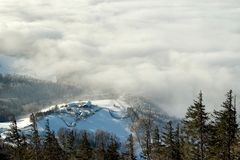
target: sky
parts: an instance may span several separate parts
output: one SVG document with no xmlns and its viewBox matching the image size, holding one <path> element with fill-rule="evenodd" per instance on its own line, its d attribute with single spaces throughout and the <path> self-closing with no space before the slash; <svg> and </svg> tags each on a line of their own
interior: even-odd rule
<svg viewBox="0 0 240 160">
<path fill-rule="evenodd" d="M 144 96 L 150 98 L 171 115 L 183 116 L 189 106 L 202 89 L 207 110 L 218 109 L 225 98 L 224 96 L 229 89 L 233 89 L 236 95 L 240 97 L 240 0 L 203 0 L 199 1 L 189 0 L 75 0 L 0 0 L 0 72 L 8 72 L 28 75 L 39 78 L 54 81 L 67 82 L 96 91 L 112 91 L 121 94 L 127 93 Z"/>
</svg>

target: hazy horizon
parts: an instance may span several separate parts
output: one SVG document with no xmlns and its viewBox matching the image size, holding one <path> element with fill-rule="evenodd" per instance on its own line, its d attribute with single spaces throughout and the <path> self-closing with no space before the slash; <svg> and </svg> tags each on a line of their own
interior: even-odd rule
<svg viewBox="0 0 240 160">
<path fill-rule="evenodd" d="M 21 1 L 13 0 L 0 0 L 0 72 L 23 74 L 46 80 L 66 82 L 97 91 L 111 91 L 121 94 L 127 93 L 149 97 L 172 116 L 183 116 L 201 89 L 204 94 L 204 101 L 208 110 L 217 109 L 225 99 L 224 95 L 231 88 L 239 98 L 240 92 L 240 53 L 240 1 L 234 0 L 203 0 L 198 2 L 191 0 L 124 0 L 120 1 L 110 0 L 74 0 L 70 1 L 44 0 L 25 0 Z"/>
</svg>

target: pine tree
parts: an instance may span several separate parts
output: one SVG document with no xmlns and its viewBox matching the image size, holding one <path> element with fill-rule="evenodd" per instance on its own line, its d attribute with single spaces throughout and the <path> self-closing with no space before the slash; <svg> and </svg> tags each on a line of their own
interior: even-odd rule
<svg viewBox="0 0 240 160">
<path fill-rule="evenodd" d="M 68 151 L 73 151 L 74 147 L 75 138 L 74 134 L 74 130 L 70 130 L 67 135 L 66 144 L 66 148 L 67 146 Z"/>
<path fill-rule="evenodd" d="M 17 126 L 17 123 L 15 117 L 13 117 L 12 124 L 10 126 L 9 134 L 8 136 L 10 137 L 8 137 L 11 143 L 15 144 L 11 147 L 10 158 L 14 160 L 23 160 L 23 153 L 20 151 L 24 148 L 22 147 L 23 145 L 23 136 L 22 138 L 21 133 Z"/>
<path fill-rule="evenodd" d="M 134 146 L 134 141 L 133 136 L 134 135 L 130 134 L 126 142 L 125 147 L 126 148 L 125 157 L 126 160 L 136 160 Z"/>
<path fill-rule="evenodd" d="M 69 155 L 69 159 L 74 159 L 76 153 L 75 150 L 76 149 L 75 146 L 75 134 L 74 130 L 71 130 L 67 132 L 66 141 L 66 151 L 67 151 Z"/>
<path fill-rule="evenodd" d="M 155 145 L 159 145 L 160 141 L 160 134 L 159 129 L 156 125 L 153 131 L 152 138 L 154 146 Z"/>
<path fill-rule="evenodd" d="M 34 114 L 32 113 L 30 117 L 32 123 L 31 125 L 32 129 L 31 127 L 32 132 L 31 137 L 32 152 L 31 154 L 32 158 L 30 159 L 36 160 L 40 160 L 42 158 L 41 155 L 41 145 L 40 138 L 37 127 L 36 118 Z"/>
<path fill-rule="evenodd" d="M 119 154 L 117 150 L 117 144 L 116 140 L 112 137 L 111 138 L 111 142 L 108 147 L 106 155 L 106 160 L 119 160 Z"/>
<path fill-rule="evenodd" d="M 141 138 L 142 144 L 143 155 L 145 155 L 142 157 L 148 160 L 152 159 L 151 158 L 151 154 L 152 150 L 151 145 L 151 133 L 153 125 L 153 113 L 150 107 L 150 105 L 145 112 L 146 112 L 146 115 L 142 122 L 143 124 L 143 137 Z"/>
<path fill-rule="evenodd" d="M 92 157 L 92 149 L 88 140 L 87 133 L 88 132 L 84 131 L 81 138 L 80 143 L 79 151 L 78 151 L 77 155 L 77 159 L 80 160 L 90 160 Z"/>
<path fill-rule="evenodd" d="M 207 133 L 207 127 L 208 115 L 205 111 L 205 106 L 203 103 L 202 91 L 199 94 L 198 100 L 194 100 L 194 104 L 188 108 L 185 118 L 183 121 L 183 125 L 186 136 L 187 137 L 186 142 L 189 143 L 190 141 L 189 148 L 190 150 L 188 154 L 190 154 L 190 158 L 193 159 L 199 160 L 203 160 L 207 159 Z"/>
<path fill-rule="evenodd" d="M 177 160 L 182 160 L 181 145 L 180 129 L 180 125 L 178 124 L 175 132 L 174 133 L 174 144 L 175 142 L 174 149 L 174 159 Z"/>
<path fill-rule="evenodd" d="M 64 152 L 59 145 L 59 144 L 56 138 L 55 139 L 55 135 L 54 132 L 51 131 L 49 125 L 49 120 L 47 120 L 45 128 L 45 132 L 44 147 L 44 151 L 43 156 L 44 154 L 44 160 L 50 160 L 48 159 L 55 160 L 62 160 L 66 158 L 65 154 L 64 153 Z"/>
<path fill-rule="evenodd" d="M 165 147 L 164 148 L 164 156 L 166 160 L 176 160 L 174 159 L 175 157 L 175 151 L 174 136 L 174 130 L 172 126 L 172 122 L 170 121 L 169 121 L 164 128 L 165 131 L 163 133 L 162 140 Z"/>
<path fill-rule="evenodd" d="M 20 158 L 21 156 L 23 160 L 32 160 L 30 146 L 27 142 L 27 140 L 26 136 L 22 133 L 21 138 L 22 136 L 22 140 L 21 151 Z"/>
<path fill-rule="evenodd" d="M 151 151 L 151 159 L 158 160 L 159 160 L 163 157 L 161 157 L 162 154 L 160 138 L 160 132 L 158 127 L 156 125 L 155 127 L 152 134 L 152 138 Z"/>
<path fill-rule="evenodd" d="M 20 132 L 20 131 L 17 126 L 17 123 L 15 117 L 13 117 L 12 124 L 10 125 L 10 129 L 9 138 L 12 143 L 13 143 L 18 147 L 20 147 L 22 143 L 22 138 Z"/>
<path fill-rule="evenodd" d="M 105 160 L 106 158 L 106 153 L 104 149 L 104 144 L 102 143 L 98 145 L 94 153 L 94 159 L 97 160 Z"/>
<path fill-rule="evenodd" d="M 223 109 L 219 111 L 214 111 L 214 114 L 215 120 L 213 123 L 213 127 L 212 132 L 216 134 L 216 135 L 212 137 L 211 142 L 212 140 L 212 146 L 211 147 L 215 150 L 212 150 L 212 156 L 215 152 L 216 156 L 214 157 L 219 159 L 226 160 L 230 160 L 234 159 L 233 150 L 236 143 L 237 137 L 238 124 L 236 122 L 236 107 L 233 102 L 233 98 L 232 91 L 231 89 L 226 95 L 226 97 L 227 97 L 225 102 L 223 102 L 222 107 Z"/>
</svg>

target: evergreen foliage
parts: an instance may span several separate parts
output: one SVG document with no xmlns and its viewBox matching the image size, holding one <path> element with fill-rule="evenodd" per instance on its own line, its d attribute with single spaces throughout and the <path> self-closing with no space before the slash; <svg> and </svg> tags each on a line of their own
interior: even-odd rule
<svg viewBox="0 0 240 160">
<path fill-rule="evenodd" d="M 10 125 L 9 136 L 8 134 L 9 138 L 8 136 L 9 141 L 14 145 L 10 147 L 10 159 L 15 160 L 24 160 L 24 155 L 25 157 L 24 149 L 25 151 L 24 147 L 26 147 L 25 144 L 25 138 L 19 129 L 18 130 L 17 123 L 15 117 L 14 117 L 12 121 L 12 124 Z"/>
<path fill-rule="evenodd" d="M 130 134 L 126 142 L 125 146 L 126 150 L 124 159 L 129 160 L 136 160 L 135 152 L 134 147 L 134 141 L 133 136 L 134 135 Z"/>
<path fill-rule="evenodd" d="M 117 150 L 117 143 L 114 137 L 112 137 L 111 140 L 111 142 L 108 147 L 106 154 L 106 160 L 119 160 L 120 155 L 119 154 Z"/>
<path fill-rule="evenodd" d="M 158 160 L 159 160 L 163 157 L 161 157 L 162 153 L 162 148 L 160 138 L 161 138 L 160 135 L 159 127 L 157 126 L 155 126 L 155 127 L 152 134 L 152 140 L 151 149 L 152 147 L 151 154 L 151 159 Z"/>
<path fill-rule="evenodd" d="M 104 148 L 104 144 L 102 143 L 98 145 L 94 153 L 94 159 L 97 160 L 105 160 L 106 158 L 106 152 Z"/>
<path fill-rule="evenodd" d="M 77 155 L 77 159 L 80 160 L 90 160 L 92 157 L 92 149 L 89 142 L 88 138 L 87 133 L 88 132 L 84 131 L 81 138 L 80 143 L 79 151 L 78 151 Z"/>
<path fill-rule="evenodd" d="M 190 152 L 188 153 L 190 157 L 190 159 L 197 160 L 203 160 L 207 159 L 207 154 L 206 156 L 207 151 L 208 127 L 207 123 L 208 119 L 208 115 L 205 111 L 205 106 L 203 103 L 203 99 L 202 92 L 200 92 L 197 100 L 194 100 L 194 104 L 189 107 L 186 114 L 185 118 L 183 121 L 183 126 L 185 133 L 186 137 L 186 143 L 188 143 Z"/>
<path fill-rule="evenodd" d="M 43 159 L 46 160 L 61 160 L 65 158 L 65 156 L 64 152 L 61 148 L 56 138 L 55 139 L 55 135 L 54 132 L 51 131 L 49 125 L 49 120 L 47 120 L 45 128 L 45 132 L 44 147 L 44 154 Z"/>
<path fill-rule="evenodd" d="M 67 134 L 66 147 L 68 152 L 70 152 L 74 151 L 75 146 L 74 141 L 75 143 L 75 139 L 74 130 L 70 130 Z"/>
<path fill-rule="evenodd" d="M 163 143 L 165 147 L 164 148 L 164 156 L 166 160 L 174 160 L 175 156 L 175 151 L 174 136 L 174 129 L 172 125 L 172 123 L 173 122 L 169 121 L 164 128 L 165 132 L 164 130 L 162 138 L 163 139 Z"/>
<path fill-rule="evenodd" d="M 211 151 L 211 156 L 216 159 L 223 160 L 231 160 L 235 159 L 234 154 L 234 150 L 235 146 L 237 143 L 237 137 L 238 125 L 236 121 L 236 104 L 234 104 L 233 99 L 233 94 L 231 89 L 226 95 L 226 99 L 223 103 L 222 106 L 222 110 L 218 111 L 214 111 L 214 114 L 215 120 L 213 123 L 211 131 L 212 131 L 211 135 L 211 147 L 210 145 Z"/>
<path fill-rule="evenodd" d="M 175 153 L 174 154 L 174 159 L 176 160 L 180 160 L 184 159 L 182 157 L 181 148 L 181 144 L 180 129 L 180 125 L 178 124 L 175 131 L 174 136 L 174 143 L 175 141 L 174 150 Z"/>
<path fill-rule="evenodd" d="M 143 127 L 143 135 L 141 139 L 142 143 L 143 157 L 144 158 L 148 160 L 152 159 L 151 158 L 151 154 L 152 150 L 151 145 L 151 139 L 152 139 L 151 135 L 153 127 L 154 122 L 153 119 L 153 113 L 150 107 L 150 105 L 145 112 L 146 112 L 146 117 L 142 119 L 141 125 L 142 123 Z"/>
<path fill-rule="evenodd" d="M 32 113 L 30 117 L 32 123 L 31 128 L 32 126 L 31 131 L 32 129 L 31 140 L 31 148 L 32 150 L 31 155 L 31 159 L 34 160 L 40 160 L 42 158 L 41 155 L 41 142 L 37 127 L 36 118 L 34 114 Z"/>
</svg>

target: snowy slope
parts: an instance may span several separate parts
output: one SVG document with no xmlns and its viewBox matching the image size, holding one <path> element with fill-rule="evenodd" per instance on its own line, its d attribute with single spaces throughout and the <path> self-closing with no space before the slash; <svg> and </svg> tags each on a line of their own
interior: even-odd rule
<svg viewBox="0 0 240 160">
<path fill-rule="evenodd" d="M 76 101 L 65 104 L 61 104 L 57 105 L 57 111 L 58 112 L 39 118 L 38 119 L 37 123 L 40 132 L 44 131 L 45 125 L 48 118 L 50 127 L 55 133 L 61 128 L 66 128 L 85 129 L 90 131 L 94 131 L 100 129 L 114 134 L 122 140 L 124 141 L 131 132 L 129 128 L 130 119 L 127 116 L 127 109 L 129 106 L 124 101 L 118 100 L 107 99 L 108 100 L 79 101 Z M 23 130 L 26 131 L 30 129 L 30 125 L 31 123 L 29 119 L 29 114 L 28 116 L 17 120 L 18 127 Z M 5 123 L 0 123 L 1 130 L 5 130 L 9 129 L 10 122 Z M 42 112 L 46 112 L 52 109 L 56 108 L 55 106 L 51 106 L 47 108 L 40 111 Z M 2 139 L 6 136 L 2 133 Z M 84 105 L 90 105 L 83 108 Z"/>
</svg>

